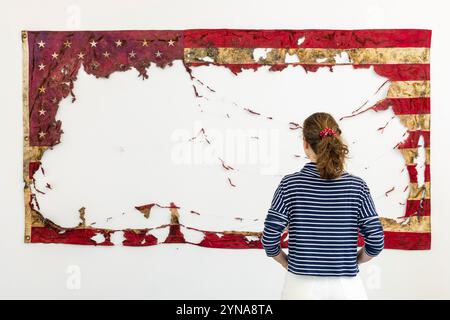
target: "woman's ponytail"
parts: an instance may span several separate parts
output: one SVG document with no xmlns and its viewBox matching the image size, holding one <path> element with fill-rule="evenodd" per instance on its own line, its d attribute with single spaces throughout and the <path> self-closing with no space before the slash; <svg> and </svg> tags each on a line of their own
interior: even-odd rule
<svg viewBox="0 0 450 320">
<path fill-rule="evenodd" d="M 305 120 L 303 126 L 303 134 L 306 141 L 311 147 L 317 157 L 316 165 L 321 177 L 325 179 L 334 179 L 338 177 L 344 172 L 345 160 L 348 153 L 348 147 L 342 141 L 340 136 L 341 131 L 335 119 L 329 113 L 318 112 L 320 113 L 314 113 Z"/>
</svg>

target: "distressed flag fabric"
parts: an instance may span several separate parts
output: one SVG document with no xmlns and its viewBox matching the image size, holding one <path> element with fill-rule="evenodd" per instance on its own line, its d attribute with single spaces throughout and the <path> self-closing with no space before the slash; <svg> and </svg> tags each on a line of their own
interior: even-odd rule
<svg viewBox="0 0 450 320">
<path fill-rule="evenodd" d="M 125 246 L 151 246 L 159 243 L 148 229 L 133 229 L 119 230 L 96 228 L 85 223 L 83 207 L 79 210 L 80 224 L 71 228 L 62 227 L 49 220 L 40 209 L 33 188 L 35 172 L 43 169 L 40 162 L 44 153 L 59 143 L 65 125 L 56 119 L 59 103 L 67 97 L 76 98 L 73 91 L 80 68 L 98 78 L 107 78 L 115 72 L 124 72 L 134 68 L 144 80 L 149 77 L 147 70 L 151 64 L 163 68 L 172 64 L 176 60 L 182 61 L 192 80 L 192 68 L 208 65 L 222 66 L 237 74 L 245 69 L 257 69 L 263 66 L 269 66 L 271 71 L 281 71 L 288 66 L 296 66 L 312 73 L 321 68 L 332 68 L 338 65 L 350 65 L 356 68 L 373 68 L 376 73 L 390 80 L 387 97 L 374 105 L 356 110 L 352 117 L 364 112 L 381 111 L 391 108 L 396 116 L 407 129 L 407 136 L 394 147 L 403 155 L 410 182 L 402 223 L 393 219 L 381 218 L 385 234 L 385 247 L 393 249 L 431 249 L 430 205 L 430 56 L 431 30 L 390 29 L 378 30 L 259 30 L 201 29 L 197 30 L 87 31 L 62 32 L 56 31 L 26 31 L 22 33 L 24 66 L 23 83 L 23 101 L 24 155 L 23 162 L 25 213 L 25 243 L 57 243 L 110 246 L 112 233 L 123 232 Z M 183 230 L 194 229 L 203 233 L 203 239 L 197 245 L 214 248 L 261 248 L 260 232 L 198 230 L 179 223 L 179 207 L 176 203 L 164 204 L 151 203 L 136 207 L 137 211 L 148 217 L 152 208 L 157 207 L 167 209 L 171 217 L 170 224 L 159 226 L 170 230 L 164 243 L 188 243 L 183 234 Z M 421 168 L 416 161 L 419 148 L 425 151 L 425 165 Z M 418 170 L 423 170 L 424 183 L 419 185 Z M 282 236 L 282 245 L 287 248 L 287 233 Z M 92 238 L 100 234 L 105 240 L 99 243 Z M 258 58 L 254 50 L 264 50 L 264 56 Z M 230 166 L 222 162 L 224 170 L 232 170 Z M 292 122 L 292 129 L 297 129 L 299 125 Z M 246 112 L 257 113 L 249 108 Z M 424 144 L 418 144 L 422 137 Z M 204 131 L 199 133 L 207 138 Z"/>
</svg>

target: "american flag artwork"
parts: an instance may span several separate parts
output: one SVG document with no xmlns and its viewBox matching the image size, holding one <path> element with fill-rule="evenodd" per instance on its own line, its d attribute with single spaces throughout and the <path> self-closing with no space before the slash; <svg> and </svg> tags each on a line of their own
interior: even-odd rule
<svg viewBox="0 0 450 320">
<path fill-rule="evenodd" d="M 181 223 L 179 210 L 183 206 L 175 201 L 168 203 L 148 203 L 135 206 L 136 213 L 151 219 L 152 210 L 166 210 L 171 222 L 154 228 L 169 230 L 165 241 L 160 241 L 152 234 L 153 228 L 120 230 L 95 227 L 85 222 L 86 208 L 79 208 L 79 224 L 70 228 L 61 226 L 49 219 L 39 206 L 34 185 L 36 172 L 45 169 L 40 165 L 43 155 L 61 142 L 64 124 L 56 118 L 60 102 L 66 98 L 76 99 L 73 90 L 76 86 L 78 72 L 82 67 L 87 74 L 106 79 L 113 73 L 135 69 L 144 80 L 152 76 L 147 70 L 151 64 L 161 68 L 172 65 L 173 61 L 181 61 L 193 84 L 193 95 L 200 96 L 196 86 L 207 86 L 196 79 L 191 71 L 200 66 L 213 66 L 227 68 L 238 77 L 243 70 L 267 67 L 274 72 L 281 72 L 289 66 L 301 67 L 308 72 L 315 72 L 321 68 L 332 68 L 338 65 L 350 65 L 356 69 L 373 67 L 376 73 L 389 79 L 388 96 L 374 104 L 361 107 L 348 117 L 353 117 L 366 112 L 382 112 L 390 108 L 407 130 L 403 141 L 399 141 L 395 148 L 403 157 L 409 178 L 409 185 L 402 221 L 381 217 L 385 233 L 385 247 L 391 249 L 426 250 L 431 248 L 430 197 L 430 56 L 431 30 L 410 29 L 353 30 L 266 30 L 200 29 L 194 30 L 84 31 L 23 31 L 23 125 L 24 133 L 23 164 L 26 243 L 51 243 L 112 246 L 111 236 L 119 232 L 123 233 L 122 246 L 152 246 L 161 243 L 191 243 L 184 235 L 185 230 L 195 230 L 202 234 L 202 239 L 196 245 L 212 248 L 261 249 L 260 231 L 202 230 Z M 262 116 L 257 110 L 242 106 L 242 110 L 255 117 Z M 227 172 L 236 169 L 221 158 L 221 169 Z M 418 150 L 425 152 L 425 163 L 422 167 L 417 161 Z M 285 124 L 293 131 L 301 128 L 298 122 Z M 197 134 L 209 143 L 207 130 L 203 129 Z M 259 58 L 254 54 L 256 49 L 265 49 L 265 55 Z M 288 236 L 286 232 L 282 238 L 282 247 L 288 247 Z M 228 178 L 229 188 L 239 188 L 233 180 Z M 418 181 L 419 169 L 423 171 L 424 183 Z M 190 214 L 200 216 L 204 213 L 191 209 Z M 346 61 L 337 60 L 336 56 L 346 54 Z M 102 242 L 94 240 L 101 235 Z"/>
</svg>

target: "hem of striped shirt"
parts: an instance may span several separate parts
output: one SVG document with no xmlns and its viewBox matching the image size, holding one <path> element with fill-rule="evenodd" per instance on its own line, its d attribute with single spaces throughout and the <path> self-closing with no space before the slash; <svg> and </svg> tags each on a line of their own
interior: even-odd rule
<svg viewBox="0 0 450 320">
<path fill-rule="evenodd" d="M 328 273 L 308 272 L 297 272 L 290 269 L 289 266 L 288 267 L 287 271 L 296 275 L 308 276 L 327 277 L 355 277 L 357 276 L 359 272 L 359 267 L 358 270 L 356 273 L 350 272 L 334 273 Z"/>
</svg>

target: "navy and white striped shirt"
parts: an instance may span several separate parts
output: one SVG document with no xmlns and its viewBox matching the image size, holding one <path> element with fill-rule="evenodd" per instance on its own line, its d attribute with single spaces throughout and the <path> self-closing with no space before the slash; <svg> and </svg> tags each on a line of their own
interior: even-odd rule
<svg viewBox="0 0 450 320">
<path fill-rule="evenodd" d="M 308 162 L 300 171 L 283 177 L 276 191 L 265 221 L 262 242 L 267 256 L 272 257 L 280 253 L 280 236 L 288 226 L 288 271 L 296 274 L 322 276 L 355 276 L 359 271 L 357 263 L 357 250 L 358 230 L 365 240 L 364 251 L 371 256 L 377 256 L 384 247 L 384 234 L 369 188 L 363 179 L 347 172 L 335 179 L 322 179 L 314 162 Z"/>
</svg>

